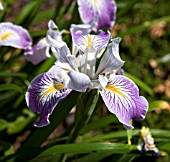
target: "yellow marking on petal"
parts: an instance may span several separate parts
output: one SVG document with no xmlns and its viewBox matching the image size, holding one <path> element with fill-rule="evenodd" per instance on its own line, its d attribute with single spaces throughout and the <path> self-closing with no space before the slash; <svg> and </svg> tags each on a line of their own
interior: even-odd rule
<svg viewBox="0 0 170 162">
<path fill-rule="evenodd" d="M 3 33 L 1 37 L 2 41 L 3 41 L 9 37 L 10 36 L 14 34 L 11 32 L 7 33 Z"/>
<path fill-rule="evenodd" d="M 102 55 L 105 49 L 102 49 L 99 53 L 100 57 Z"/>
<path fill-rule="evenodd" d="M 64 89 L 64 84 L 56 84 L 52 86 L 51 86 L 43 93 L 41 97 L 43 97 L 49 93 L 53 93 L 54 91 Z"/>
<path fill-rule="evenodd" d="M 67 68 L 61 68 L 65 71 L 68 72 L 70 70 Z"/>
<path fill-rule="evenodd" d="M 87 43 L 87 47 L 90 48 L 92 41 L 90 34 L 89 36 L 88 34 Z"/>
<path fill-rule="evenodd" d="M 95 5 L 97 2 L 97 0 L 93 0 L 94 2 Z"/>
<path fill-rule="evenodd" d="M 105 90 L 108 90 L 114 93 L 116 93 L 120 95 L 125 98 L 127 97 L 120 91 L 121 90 L 112 85 L 106 85 Z"/>
</svg>

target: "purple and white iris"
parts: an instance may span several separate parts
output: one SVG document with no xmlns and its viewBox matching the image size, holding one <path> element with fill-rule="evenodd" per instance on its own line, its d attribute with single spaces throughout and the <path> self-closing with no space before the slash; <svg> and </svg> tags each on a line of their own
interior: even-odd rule
<svg viewBox="0 0 170 162">
<path fill-rule="evenodd" d="M 16 48 L 25 49 L 29 48 L 32 44 L 32 40 L 27 30 L 21 27 L 22 26 L 15 25 L 9 22 L 2 22 L 4 23 L 0 23 L 0 46 L 10 46 Z"/>
<path fill-rule="evenodd" d="M 51 56 L 49 52 L 50 50 L 50 46 L 47 42 L 45 38 L 42 38 L 36 45 L 25 50 L 24 54 L 27 60 L 31 62 L 35 65 L 38 64 L 44 60 L 50 58 Z M 62 30 L 61 33 L 58 28 L 54 22 L 55 21 L 50 20 L 48 24 L 48 29 L 49 27 L 48 33 L 51 37 L 59 41 L 62 41 L 62 35 L 65 31 L 66 30 Z"/>
<path fill-rule="evenodd" d="M 79 52 L 77 57 L 71 53 L 65 42 L 61 40 L 57 40 L 48 33 L 46 39 L 50 46 L 53 52 L 57 59 L 54 66 L 47 72 L 40 75 L 34 78 L 30 84 L 26 93 L 26 102 L 31 111 L 40 113 L 40 120 L 34 126 L 41 127 L 49 124 L 49 115 L 51 115 L 52 111 L 60 100 L 65 98 L 72 90 L 83 92 L 89 89 L 98 89 L 108 109 L 111 113 L 115 114 L 121 123 L 128 129 L 132 129 L 134 127 L 130 124 L 130 120 L 134 118 L 141 120 L 144 119 L 148 108 L 148 104 L 147 100 L 143 96 L 139 96 L 139 92 L 138 88 L 133 81 L 124 76 L 120 75 L 116 75 L 115 72 L 122 67 L 124 63 L 121 59 L 119 55 L 119 48 L 120 38 L 110 39 L 110 31 L 105 32 L 101 30 L 99 31 L 98 35 L 83 34 L 85 33 L 72 27 L 71 32 L 74 47 L 75 45 Z M 96 62 L 98 58 L 101 58 L 99 65 L 96 69 Z"/>
<path fill-rule="evenodd" d="M 116 11 L 117 9 L 116 4 L 114 0 L 78 0 L 79 11 L 81 19 L 82 19 L 83 23 L 89 23 L 93 21 L 94 17 L 97 17 L 97 22 L 96 26 L 93 27 L 93 30 L 97 30 L 103 28 L 107 28 L 109 29 L 114 25 L 116 17 Z"/>
<path fill-rule="evenodd" d="M 0 46 L 10 46 L 15 48 L 24 49 L 24 55 L 28 61 L 32 62 L 33 64 L 37 64 L 48 58 L 52 57 L 51 56 L 49 52 L 50 48 L 50 46 L 47 42 L 45 38 L 42 38 L 37 44 L 32 47 L 32 39 L 28 31 L 22 27 L 18 25 L 15 25 L 10 22 L 2 22 L 4 23 L 0 23 Z M 62 41 L 62 35 L 65 31 L 66 30 L 59 31 L 58 28 L 55 23 L 51 20 L 50 20 L 48 24 L 49 30 L 48 29 L 48 34 L 53 38 L 59 41 Z"/>
</svg>

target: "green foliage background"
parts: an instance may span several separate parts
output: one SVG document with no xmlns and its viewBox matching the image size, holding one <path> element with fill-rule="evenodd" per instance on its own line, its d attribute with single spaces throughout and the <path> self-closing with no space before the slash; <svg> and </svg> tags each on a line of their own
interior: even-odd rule
<svg viewBox="0 0 170 162">
<path fill-rule="evenodd" d="M 120 46 L 120 54 L 125 62 L 124 68 L 126 76 L 132 79 L 140 87 L 140 94 L 145 96 L 148 100 L 150 105 L 148 113 L 144 121 L 132 121 L 135 129 L 127 132 L 114 116 L 107 111 L 99 95 L 96 91 L 85 93 L 81 95 L 77 92 L 73 92 L 64 100 L 58 104 L 50 118 L 51 123 L 48 127 L 36 128 L 32 125 L 38 119 L 38 114 L 32 113 L 26 105 L 24 95 L 30 82 L 36 75 L 46 71 L 52 66 L 55 60 L 54 56 L 38 65 L 33 65 L 24 58 L 22 50 L 6 47 L 0 47 L 0 161 L 8 161 L 12 162 L 25 161 L 39 161 L 43 162 L 64 161 L 92 162 L 103 161 L 125 162 L 146 161 L 169 161 L 170 145 L 170 126 L 169 118 L 170 104 L 169 106 L 170 90 L 169 76 L 170 68 L 170 55 L 170 17 L 169 11 L 170 1 L 164 0 L 130 0 L 132 1 L 116 0 L 118 8 L 117 13 L 117 19 L 115 25 L 111 31 L 113 37 L 121 36 L 122 40 Z M 2 2 L 5 8 L 4 11 L 0 11 L 0 16 L 1 22 L 5 21 L 9 21 L 22 26 L 28 29 L 33 39 L 34 43 L 46 35 L 48 21 L 53 18 L 60 30 L 65 29 L 69 30 L 71 23 L 77 24 L 82 23 L 79 17 L 76 1 L 74 0 L 69 1 L 55 0 L 48 1 L 46 0 L 7 0 Z M 149 127 L 155 140 L 155 144 L 164 156 L 157 158 L 153 156 L 149 156 L 138 151 L 136 146 L 140 142 L 139 131 L 142 125 Z M 71 39 L 69 35 L 65 35 L 64 40 L 71 46 Z M 75 113 L 69 113 L 72 108 L 76 103 L 77 107 Z"/>
</svg>

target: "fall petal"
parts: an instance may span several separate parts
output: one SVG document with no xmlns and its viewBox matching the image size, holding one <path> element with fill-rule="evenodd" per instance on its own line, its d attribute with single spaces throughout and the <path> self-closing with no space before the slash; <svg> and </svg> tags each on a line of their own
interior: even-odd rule
<svg viewBox="0 0 170 162">
<path fill-rule="evenodd" d="M 9 46 L 17 48 L 25 49 L 29 48 L 32 44 L 32 40 L 27 30 L 20 26 L 12 24 L 13 23 L 7 22 L 2 22 L 4 23 L 0 23 L 0 45 L 3 46 Z"/>
<path fill-rule="evenodd" d="M 64 98 L 69 94 L 71 90 L 67 89 L 66 90 L 62 80 L 62 79 L 55 74 L 55 75 L 51 73 L 43 73 L 45 74 L 41 74 L 34 78 L 30 84 L 26 93 L 26 102 L 31 111 L 40 113 L 40 119 L 36 124 L 35 122 L 35 126 L 40 127 L 44 126 L 49 124 L 49 119 L 48 119 L 52 112 L 55 107 L 60 100 Z"/>
<path fill-rule="evenodd" d="M 138 88 L 133 81 L 132 81 L 124 76 L 119 75 L 115 75 L 115 78 L 109 83 L 108 83 L 106 87 L 100 91 L 102 97 L 108 109 L 111 113 L 115 114 L 121 123 L 128 129 L 132 129 L 134 127 L 130 125 L 130 120 L 134 118 L 140 120 L 144 119 L 147 111 L 148 109 L 148 103 L 146 99 L 142 96 L 139 96 Z"/>
</svg>

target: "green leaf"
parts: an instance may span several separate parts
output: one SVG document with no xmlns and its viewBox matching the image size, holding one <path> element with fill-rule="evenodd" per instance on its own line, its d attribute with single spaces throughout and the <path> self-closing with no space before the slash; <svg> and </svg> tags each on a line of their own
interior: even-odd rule
<svg viewBox="0 0 170 162">
<path fill-rule="evenodd" d="M 48 69 L 49 71 L 49 68 L 53 65 L 54 65 L 55 60 L 56 62 L 56 58 L 53 54 L 51 57 L 52 58 L 47 59 L 38 69 L 36 72 L 36 75 L 40 74 L 47 71 Z"/>
<path fill-rule="evenodd" d="M 23 92 L 22 88 L 14 84 L 1 84 L 0 87 L 0 91 L 7 90 L 13 90 L 18 91 L 22 93 L 23 93 Z"/>
<path fill-rule="evenodd" d="M 123 37 L 127 35 L 131 35 L 135 33 L 144 31 L 148 29 L 148 28 L 157 24 L 161 22 L 170 22 L 170 16 L 164 16 L 166 17 L 162 17 L 154 20 L 144 22 L 144 23 L 137 26 L 131 28 L 125 32 L 120 33 L 122 34 L 120 34 L 116 36 Z"/>
<path fill-rule="evenodd" d="M 151 129 L 151 132 L 154 138 L 156 137 L 161 138 L 163 138 L 170 139 L 170 131 L 169 130 L 157 129 Z"/>
<path fill-rule="evenodd" d="M 112 151 L 112 153 L 127 153 L 133 150 L 136 150 L 136 145 L 130 145 L 130 146 L 126 144 L 118 143 L 103 143 L 97 142 L 99 143 L 85 143 L 69 144 L 65 144 L 54 146 L 46 150 L 42 153 L 39 155 L 42 156 L 53 155 L 65 153 L 74 153 L 78 154 L 83 153 L 88 153 L 94 151 Z"/>
<path fill-rule="evenodd" d="M 136 156 L 140 156 L 139 155 L 131 154 L 125 154 L 123 155 L 118 155 L 117 158 L 119 160 L 113 160 L 116 162 L 131 162 Z M 115 157 L 111 158 L 114 159 L 115 159 Z"/>
<path fill-rule="evenodd" d="M 76 119 L 75 120 L 75 125 L 72 131 L 71 132 L 70 137 L 69 135 L 68 143 L 74 141 L 78 135 L 80 131 L 88 122 L 96 106 L 98 100 L 99 94 L 97 90 L 91 90 L 90 92 L 86 92 L 82 95 L 82 99 L 81 97 L 78 99 L 81 99 L 81 104 L 78 104 L 76 107 L 76 109 L 82 109 L 81 112 L 82 114 L 79 113 L 80 116 Z M 82 111 L 83 110 L 85 111 Z"/>
<path fill-rule="evenodd" d="M 71 143 L 76 139 L 79 134 L 80 130 L 87 124 L 90 119 L 95 108 L 98 100 L 99 94 L 100 93 L 96 90 L 90 90 L 92 91 L 87 91 L 80 95 L 78 99 L 79 101 L 77 105 L 76 106 L 76 111 L 78 111 L 75 119 L 75 124 L 73 128 L 70 132 L 69 137 L 67 141 L 67 143 Z M 66 157 L 67 159 L 67 154 L 63 154 L 61 157 L 62 161 L 65 161 Z"/>
<path fill-rule="evenodd" d="M 132 0 L 128 2 L 125 7 L 120 9 L 120 11 L 119 9 L 116 17 L 117 19 L 121 17 L 129 12 L 129 10 L 131 10 L 134 5 L 139 1 L 137 0 Z"/>
<path fill-rule="evenodd" d="M 0 118 L 0 131 L 1 131 L 7 128 L 8 126 L 8 122 L 5 120 Z"/>
<path fill-rule="evenodd" d="M 25 73 L 18 73 L 8 72 L 4 72 L 0 71 L 0 76 L 3 77 L 15 77 L 26 78 L 27 76 L 27 74 Z"/>
<path fill-rule="evenodd" d="M 25 128 L 32 122 L 35 117 L 35 113 L 31 112 L 27 109 L 23 109 L 23 114 L 24 115 L 21 116 L 18 116 L 14 122 L 11 122 L 8 124 L 7 133 L 11 135 L 14 134 L 18 133 L 24 130 L 24 128 Z M 25 117 L 26 116 L 22 116 L 25 115 L 28 115 Z"/>
<path fill-rule="evenodd" d="M 113 151 L 112 150 L 109 150 L 100 152 L 94 153 L 92 153 L 82 157 L 81 159 L 80 157 L 78 161 L 81 162 L 89 162 L 87 161 L 92 162 L 98 162 L 107 157 L 113 154 Z"/>
<path fill-rule="evenodd" d="M 44 37 L 45 37 L 47 32 L 47 30 L 33 30 L 35 31 L 30 31 L 31 38 L 32 37 L 41 37 L 39 36 Z"/>
<path fill-rule="evenodd" d="M 144 82 L 132 75 L 128 73 L 125 73 L 125 76 L 129 78 L 135 82 L 140 88 L 144 90 L 149 94 L 152 96 L 154 95 L 153 90 Z"/>
<path fill-rule="evenodd" d="M 131 141 L 133 134 L 133 130 L 131 129 L 132 130 L 127 130 L 127 136 L 128 144 L 131 145 Z M 130 120 L 130 124 L 133 125 L 133 120 Z"/>
<path fill-rule="evenodd" d="M 41 12 L 39 12 L 34 18 L 32 24 L 34 24 L 41 21 L 46 20 L 44 19 L 48 20 L 52 19 L 52 17 L 55 11 L 55 9 L 51 9 Z"/>
<path fill-rule="evenodd" d="M 153 101 L 149 103 L 149 110 L 147 111 L 153 111 L 159 109 L 165 109 L 170 110 L 170 104 L 168 102 L 161 100 L 156 100 L 158 101 Z"/>
<path fill-rule="evenodd" d="M 108 140 L 115 139 L 120 138 L 118 139 L 123 138 L 127 138 L 127 131 L 125 130 L 120 130 L 112 133 L 102 134 L 97 135 L 93 137 L 87 137 L 85 138 L 84 136 L 85 141 L 88 142 L 93 141 L 97 141 Z M 139 131 L 138 129 L 134 129 L 132 132 L 132 136 L 137 135 L 138 135 Z"/>
<path fill-rule="evenodd" d="M 35 14 L 40 6 L 42 4 L 43 0 L 35 0 L 37 1 L 32 1 L 25 5 L 21 12 L 19 13 L 17 18 L 16 19 L 15 24 L 21 24 L 25 21 L 28 21 L 28 18 L 31 16 L 35 15 Z"/>
<path fill-rule="evenodd" d="M 81 130 L 81 134 L 84 134 L 92 130 L 95 130 L 100 129 L 108 125 L 117 121 L 116 117 L 112 114 L 110 115 L 108 115 L 101 118 L 93 122 L 88 124 L 89 125 L 85 125 L 87 126 L 85 127 Z"/>
<path fill-rule="evenodd" d="M 57 127 L 60 123 L 67 115 L 76 103 L 77 102 L 77 98 L 79 94 L 78 92 L 72 91 L 64 100 L 60 101 L 56 107 L 53 111 L 53 113 L 50 118 L 50 123 L 48 126 L 40 128 L 37 128 L 31 135 L 26 142 L 25 142 L 15 156 L 8 160 L 11 161 L 15 159 L 17 161 L 22 161 L 26 159 L 28 160 L 31 159 L 39 154 L 42 150 L 40 149 L 40 145 L 44 142 L 54 129 L 58 128 Z M 28 153 L 29 150 L 29 155 Z M 30 151 L 31 149 L 31 153 Z"/>
</svg>

